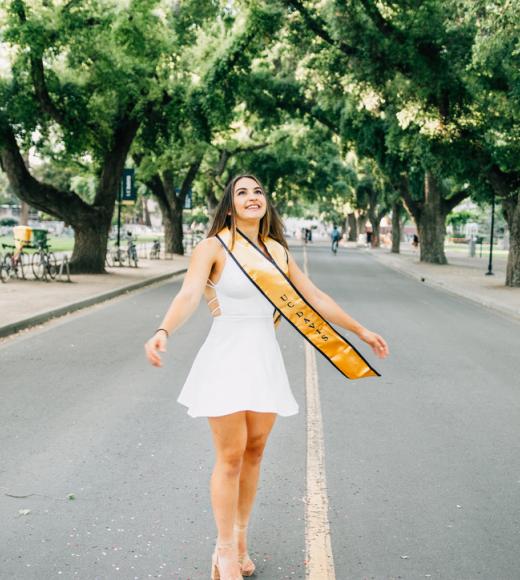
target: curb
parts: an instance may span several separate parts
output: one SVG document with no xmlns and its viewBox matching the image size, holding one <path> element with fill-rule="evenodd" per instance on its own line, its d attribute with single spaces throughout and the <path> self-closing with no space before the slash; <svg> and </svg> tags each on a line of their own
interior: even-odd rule
<svg viewBox="0 0 520 580">
<path fill-rule="evenodd" d="M 50 319 L 60 317 L 66 314 L 106 301 L 123 294 L 163 281 L 180 274 L 186 273 L 187 267 L 170 273 L 160 275 L 105 292 L 97 294 L 91 297 L 56 308 L 18 321 L 4 326 L 0 327 L 0 338 L 4 338 L 21 330 L 46 322 Z"/>
<path fill-rule="evenodd" d="M 425 278 L 421 274 L 413 273 L 408 270 L 387 262 L 376 254 L 371 253 L 368 249 L 365 253 L 369 254 L 381 264 L 386 267 L 409 277 L 427 286 L 442 290 L 452 295 L 469 301 L 474 304 L 478 304 L 503 315 L 520 320 L 520 313 L 511 308 L 500 306 L 496 304 L 477 297 L 465 294 L 460 291 L 445 285 L 441 282 Z"/>
</svg>

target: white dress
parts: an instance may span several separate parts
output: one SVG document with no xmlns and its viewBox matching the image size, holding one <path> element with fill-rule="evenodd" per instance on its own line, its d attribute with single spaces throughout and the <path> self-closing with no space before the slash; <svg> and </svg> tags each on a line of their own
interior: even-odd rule
<svg viewBox="0 0 520 580">
<path fill-rule="evenodd" d="M 273 306 L 225 251 L 225 264 L 219 281 L 215 284 L 208 282 L 215 290 L 221 313 L 214 317 L 207 337 L 197 354 L 177 400 L 188 408 L 187 414 L 193 417 L 219 416 L 243 410 L 262 412 L 275 412 L 282 416 L 298 414 L 299 406 L 292 393 L 273 322 Z"/>
</svg>

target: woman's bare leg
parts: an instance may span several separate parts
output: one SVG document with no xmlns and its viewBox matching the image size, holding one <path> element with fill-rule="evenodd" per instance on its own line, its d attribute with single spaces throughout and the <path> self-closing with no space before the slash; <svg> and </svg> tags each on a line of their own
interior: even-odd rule
<svg viewBox="0 0 520 580">
<path fill-rule="evenodd" d="M 208 417 L 216 452 L 216 462 L 211 477 L 211 499 L 214 516 L 218 531 L 218 540 L 223 543 L 233 541 L 233 525 L 236 517 L 238 500 L 240 471 L 247 442 L 247 429 L 245 411 L 218 417 Z"/>
<path fill-rule="evenodd" d="M 268 437 L 274 425 L 277 415 L 276 413 L 265 413 L 250 411 L 246 411 L 247 436 L 240 475 L 239 487 L 238 506 L 236 518 L 236 523 L 242 525 L 248 524 L 256 495 L 260 472 L 260 465 Z M 247 540 L 246 533 L 238 534 L 238 553 L 243 553 L 247 551 Z"/>
</svg>

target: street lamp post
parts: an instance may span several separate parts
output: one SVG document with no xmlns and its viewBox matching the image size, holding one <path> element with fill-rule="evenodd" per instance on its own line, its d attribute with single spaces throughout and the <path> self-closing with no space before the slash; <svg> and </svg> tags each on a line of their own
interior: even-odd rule
<svg viewBox="0 0 520 580">
<path fill-rule="evenodd" d="M 122 185 L 120 182 L 119 186 L 117 198 L 118 213 L 117 222 L 117 248 L 119 251 L 120 245 L 120 239 L 121 217 L 121 205 L 122 189 Z"/>
<path fill-rule="evenodd" d="M 494 224 L 495 202 L 495 193 L 493 190 L 492 201 L 491 226 L 490 239 L 490 246 L 489 257 L 488 270 L 485 275 L 494 275 L 492 268 L 492 256 L 494 236 Z"/>
</svg>

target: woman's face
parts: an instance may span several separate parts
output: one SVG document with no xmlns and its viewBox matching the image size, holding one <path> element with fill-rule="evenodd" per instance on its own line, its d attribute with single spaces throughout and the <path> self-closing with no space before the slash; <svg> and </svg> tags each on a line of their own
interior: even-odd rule
<svg viewBox="0 0 520 580">
<path fill-rule="evenodd" d="M 241 177 L 235 184 L 233 195 L 233 201 L 237 219 L 244 221 L 259 220 L 264 216 L 267 210 L 267 201 L 261 188 L 257 182 L 253 179 L 248 177 Z"/>
</svg>

